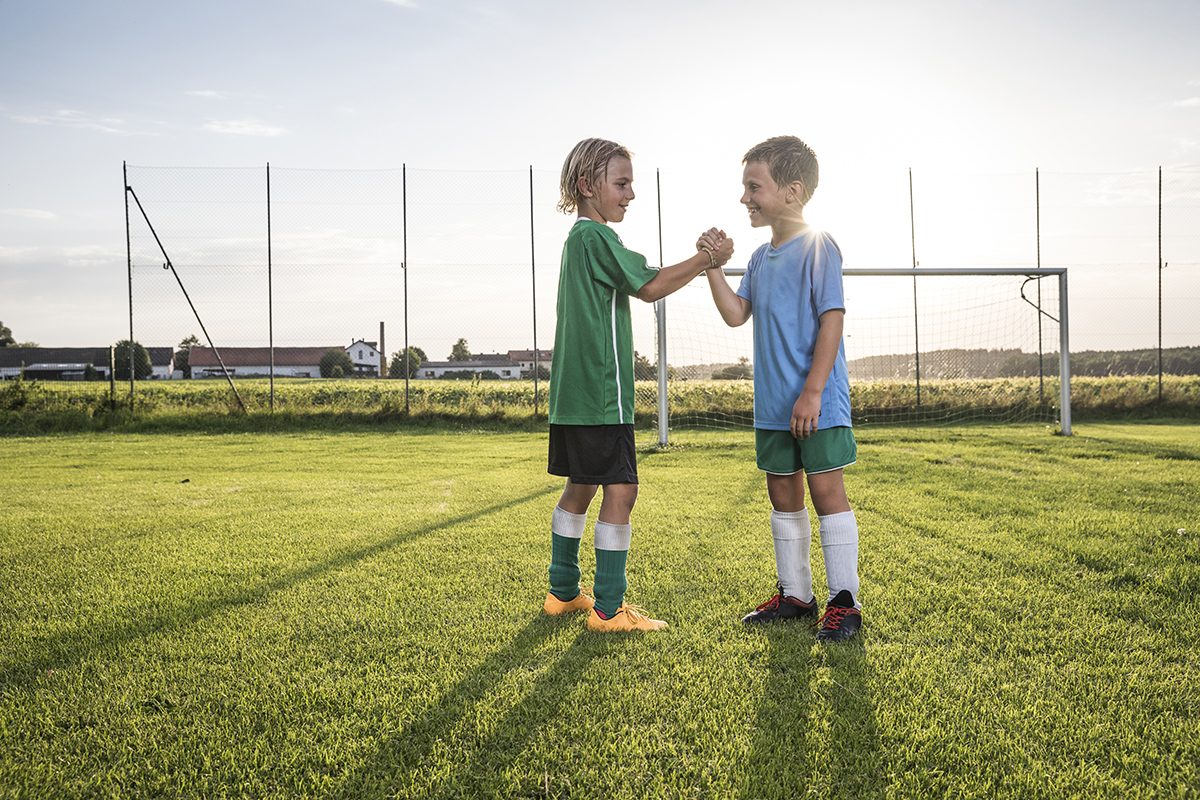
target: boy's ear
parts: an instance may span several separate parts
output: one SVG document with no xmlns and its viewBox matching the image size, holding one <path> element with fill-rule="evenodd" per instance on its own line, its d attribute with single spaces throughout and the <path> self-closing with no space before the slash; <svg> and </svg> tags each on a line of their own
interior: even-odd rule
<svg viewBox="0 0 1200 800">
<path fill-rule="evenodd" d="M 593 197 L 593 192 L 589 181 L 585 176 L 580 176 L 577 181 L 577 186 L 582 196 L 590 198 Z"/>
<path fill-rule="evenodd" d="M 787 196 L 788 202 L 800 202 L 805 193 L 805 188 L 803 182 L 799 180 L 789 182 Z"/>
</svg>

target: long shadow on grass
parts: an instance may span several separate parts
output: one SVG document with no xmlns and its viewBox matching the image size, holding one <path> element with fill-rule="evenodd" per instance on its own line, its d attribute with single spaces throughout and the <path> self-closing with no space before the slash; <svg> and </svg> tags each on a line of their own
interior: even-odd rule
<svg viewBox="0 0 1200 800">
<path fill-rule="evenodd" d="M 415 540 L 461 524 L 470 522 L 561 491 L 560 486 L 548 486 L 507 502 L 496 504 L 424 527 L 403 531 L 368 546 L 347 550 L 318 564 L 282 575 L 274 579 L 243 587 L 220 597 L 190 600 L 149 618 L 123 624 L 118 621 L 110 631 L 74 630 L 39 641 L 34 646 L 47 654 L 23 663 L 15 661 L 0 668 L 0 687 L 15 687 L 33 680 L 47 671 L 72 667 L 92 655 L 115 649 L 133 640 L 192 625 L 212 616 L 258 602 L 271 595 L 322 575 L 354 564 Z"/>
<path fill-rule="evenodd" d="M 754 738 L 748 751 L 744 780 L 740 796 L 747 799 L 804 797 L 809 793 L 812 773 L 820 767 L 821 759 L 805 743 L 805 733 L 811 725 L 813 693 L 812 686 L 818 660 L 813 648 L 813 634 L 809 628 L 791 624 L 766 625 L 751 632 L 767 639 L 766 677 L 756 720 Z"/>
<path fill-rule="evenodd" d="M 532 737 L 553 724 L 560 708 L 584 676 L 590 660 L 615 642 L 612 637 L 577 635 L 559 658 L 535 680 L 526 695 L 499 720 L 489 724 L 492 733 L 478 738 L 472 729 L 462 732 L 462 741 L 453 740 L 453 729 L 513 671 L 528 668 L 539 645 L 565 625 L 578 624 L 578 620 L 557 620 L 539 616 L 518 632 L 509 644 L 467 673 L 413 723 L 386 739 L 360 768 L 347 777 L 333 797 L 352 799 L 412 793 L 432 797 L 481 797 L 501 794 L 504 770 L 520 758 Z M 448 765 L 426 763 L 438 744 L 455 748 Z M 520 789 L 519 796 L 542 796 L 544 782 L 541 778 Z M 564 776 L 545 776 L 545 782 L 566 783 L 565 792 L 570 795 L 570 765 L 563 763 Z M 546 735 L 559 736 L 569 732 L 552 730 Z"/>
<path fill-rule="evenodd" d="M 874 705 L 870 690 L 872 671 L 864 649 L 865 637 L 870 637 L 868 630 L 850 642 L 827 646 L 823 650 L 830 673 L 831 684 L 826 692 L 831 718 L 831 732 L 824 751 L 827 760 L 830 798 L 844 797 L 859 800 L 884 796 L 883 757 Z"/>
<path fill-rule="evenodd" d="M 811 630 L 794 624 L 768 625 L 759 633 L 768 640 L 767 677 L 756 721 L 754 738 L 747 755 L 746 775 L 740 795 L 745 800 L 810 796 L 827 785 L 830 798 L 871 798 L 883 796 L 882 758 L 874 709 L 869 692 L 870 672 L 861 640 L 816 648 Z M 829 733 L 812 736 L 811 729 L 825 713 L 829 718 Z M 830 674 L 827 681 L 817 677 L 823 662 Z"/>
</svg>

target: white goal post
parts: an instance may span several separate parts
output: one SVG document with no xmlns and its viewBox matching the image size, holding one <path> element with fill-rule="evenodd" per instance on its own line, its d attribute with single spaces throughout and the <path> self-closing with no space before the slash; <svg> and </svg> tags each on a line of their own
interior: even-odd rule
<svg viewBox="0 0 1200 800">
<path fill-rule="evenodd" d="M 896 269 L 845 268 L 842 273 L 846 276 L 868 276 L 894 278 L 930 276 L 1008 276 L 1032 279 L 1056 277 L 1058 286 L 1059 370 L 1060 396 L 1060 433 L 1065 436 L 1072 435 L 1071 416 L 1069 329 L 1068 318 L 1068 276 L 1066 267 L 1044 268 L 916 268 Z M 655 303 L 657 351 L 657 408 L 659 445 L 666 446 L 669 441 L 669 417 L 668 386 L 669 368 L 667 354 L 667 299 Z M 728 277 L 738 277 L 745 274 L 745 268 L 726 268 L 723 273 Z M 1039 308 L 1038 314 L 1046 313 Z"/>
</svg>

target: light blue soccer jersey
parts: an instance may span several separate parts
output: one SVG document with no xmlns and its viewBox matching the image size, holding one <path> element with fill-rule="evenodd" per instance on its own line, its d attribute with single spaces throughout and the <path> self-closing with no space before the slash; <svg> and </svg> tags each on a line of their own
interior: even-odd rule
<svg viewBox="0 0 1200 800">
<path fill-rule="evenodd" d="M 789 430 L 792 411 L 810 371 L 819 328 L 819 317 L 828 310 L 845 309 L 842 280 L 842 257 L 836 242 L 828 234 L 810 229 L 777 248 L 765 243 L 752 255 L 736 295 L 751 302 L 754 346 L 754 424 L 756 428 L 771 430 Z M 837 357 L 823 391 L 818 429 L 851 425 L 848 373 L 844 345 L 840 341 Z"/>
</svg>

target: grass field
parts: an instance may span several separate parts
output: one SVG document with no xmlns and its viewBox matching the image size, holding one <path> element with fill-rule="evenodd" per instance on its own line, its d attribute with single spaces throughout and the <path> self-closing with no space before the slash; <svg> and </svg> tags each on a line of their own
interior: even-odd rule
<svg viewBox="0 0 1200 800">
<path fill-rule="evenodd" d="M 543 618 L 549 514 L 562 485 L 545 474 L 545 434 L 352 430 L 337 434 L 83 434 L 3 439 L 0 458 L 0 797 L 437 797 L 792 798 L 796 797 L 1177 798 L 1200 796 L 1200 427 L 1178 424 L 1080 424 L 1073 438 L 1055 437 L 1043 426 L 864 429 L 848 485 L 861 526 L 864 632 L 856 643 L 822 648 L 805 629 L 742 630 L 738 617 L 774 590 L 765 492 L 746 433 L 685 433 L 668 450 L 643 449 L 628 597 L 673 624 L 665 634 L 606 637 L 586 633 L 582 619 Z M 584 546 L 585 584 L 594 562 Z"/>
</svg>

